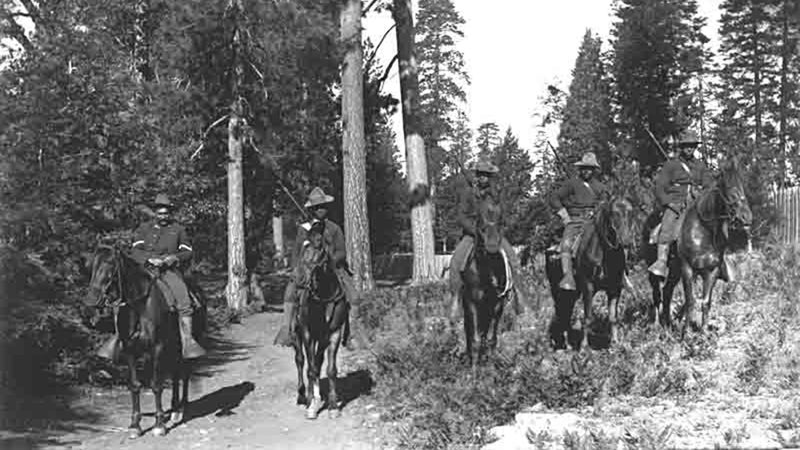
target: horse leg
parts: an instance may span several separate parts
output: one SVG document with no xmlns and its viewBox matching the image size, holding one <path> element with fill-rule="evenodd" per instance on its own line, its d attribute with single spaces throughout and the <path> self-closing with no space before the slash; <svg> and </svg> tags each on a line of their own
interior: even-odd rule
<svg viewBox="0 0 800 450">
<path fill-rule="evenodd" d="M 693 330 L 697 330 L 700 325 L 696 315 L 696 308 L 693 287 L 693 278 L 694 274 L 692 268 L 685 261 L 681 266 L 681 277 L 683 284 L 684 294 L 685 300 L 684 304 L 685 316 L 682 329 L 682 337 L 685 337 L 687 326 L 691 327 Z"/>
<path fill-rule="evenodd" d="M 181 397 L 183 364 L 179 362 L 171 377 L 172 381 L 171 404 L 171 409 L 170 422 L 176 425 L 182 421 L 182 410 Z"/>
<path fill-rule="evenodd" d="M 495 354 L 498 342 L 498 330 L 504 308 L 504 301 L 499 299 L 495 303 L 494 309 L 491 315 L 492 320 L 491 325 L 491 335 L 489 341 L 489 350 L 491 355 Z"/>
<path fill-rule="evenodd" d="M 676 270 L 669 273 L 666 281 L 664 284 L 662 292 L 662 322 L 665 328 L 670 329 L 672 328 L 672 308 L 671 304 L 675 288 L 681 279 L 681 274 Z M 684 306 L 685 308 L 685 301 Z"/>
<path fill-rule="evenodd" d="M 618 330 L 619 310 L 619 306 L 621 295 L 621 291 L 613 290 L 615 291 L 606 291 L 610 328 L 610 344 L 613 345 L 618 342 Z"/>
<path fill-rule="evenodd" d="M 342 336 L 342 329 L 341 327 L 331 333 L 328 340 L 327 351 L 327 375 L 329 383 L 329 390 L 327 404 L 330 418 L 338 418 L 341 414 L 336 387 L 337 378 L 338 372 L 336 359 Z"/>
<path fill-rule="evenodd" d="M 578 283 L 584 307 L 584 315 L 582 325 L 582 335 L 581 350 L 591 350 L 589 347 L 588 339 L 590 328 L 593 323 L 593 297 L 595 293 L 594 287 L 590 281 L 586 280 L 586 281 Z"/>
<path fill-rule="evenodd" d="M 131 394 L 132 408 L 131 422 L 128 428 L 129 430 L 129 438 L 134 439 L 140 437 L 142 432 L 140 427 L 141 417 L 140 401 L 141 387 L 141 383 L 138 379 L 136 369 L 136 362 L 133 355 L 127 355 L 127 361 L 129 373 L 129 390 Z"/>
<path fill-rule="evenodd" d="M 162 436 L 166 435 L 165 415 L 162 402 L 163 385 L 163 381 L 160 375 L 161 371 L 163 352 L 163 345 L 156 345 L 153 354 L 151 384 L 151 389 L 153 393 L 155 402 L 155 424 L 152 431 L 154 436 Z"/>
<path fill-rule="evenodd" d="M 318 363 L 317 353 L 317 349 L 320 345 L 316 340 L 311 338 L 310 332 L 306 331 L 308 338 L 306 342 L 306 355 L 308 360 L 307 371 L 308 389 L 309 404 L 307 408 L 306 415 L 306 419 L 316 419 L 321 405 L 321 398 L 319 380 L 320 367 Z"/>
<path fill-rule="evenodd" d="M 465 342 L 465 349 L 470 365 L 474 368 L 476 363 L 475 344 L 474 338 L 475 334 L 475 330 L 477 325 L 476 321 L 477 315 L 475 312 L 475 306 L 473 301 L 467 300 L 465 295 L 462 295 L 462 304 L 464 320 Z"/>
<path fill-rule="evenodd" d="M 303 371 L 305 363 L 304 351 L 302 341 L 299 339 L 295 339 L 293 347 L 295 351 L 295 362 L 297 370 L 297 376 L 298 380 L 297 389 L 297 397 L 296 404 L 298 405 L 309 406 L 309 401 L 306 393 L 306 389 Z M 311 362 L 310 358 L 308 362 Z"/>
<path fill-rule="evenodd" d="M 702 330 L 705 330 L 709 316 L 712 298 L 712 293 L 720 272 L 720 266 L 716 266 L 704 274 L 703 281 L 703 298 L 701 307 L 702 313 L 701 326 L 702 324 Z"/>
<path fill-rule="evenodd" d="M 662 286 L 660 278 L 648 272 L 648 280 L 651 286 L 653 301 L 651 308 L 651 314 L 653 319 L 653 323 L 656 324 L 663 323 L 665 319 L 662 308 L 664 300 L 665 301 L 662 295 Z"/>
</svg>

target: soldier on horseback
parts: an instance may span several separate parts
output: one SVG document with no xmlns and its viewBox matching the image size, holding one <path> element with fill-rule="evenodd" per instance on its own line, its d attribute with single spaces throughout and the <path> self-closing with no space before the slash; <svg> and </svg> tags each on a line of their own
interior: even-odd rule
<svg viewBox="0 0 800 450">
<path fill-rule="evenodd" d="M 473 250 L 478 230 L 476 228 L 481 207 L 488 203 L 496 204 L 492 190 L 491 182 L 499 171 L 498 167 L 486 160 L 479 160 L 472 169 L 474 176 L 474 183 L 467 189 L 461 192 L 458 214 L 458 223 L 462 229 L 462 237 L 453 252 L 450 263 L 450 284 L 453 292 L 459 292 L 462 281 L 461 276 Z M 511 266 L 512 276 L 516 273 L 515 260 L 515 253 L 507 239 L 503 236 L 501 244 L 501 248 Z M 457 312 L 458 296 L 455 297 L 453 306 L 453 310 Z"/>
<path fill-rule="evenodd" d="M 690 202 L 696 198 L 702 190 L 710 187 L 711 177 L 704 163 L 700 159 L 695 159 L 693 154 L 700 142 L 695 133 L 689 130 L 683 133 L 675 143 L 675 150 L 671 151 L 669 155 L 670 159 L 662 166 L 655 180 L 655 188 L 656 208 L 662 215 L 657 238 L 657 259 L 648 269 L 650 273 L 663 278 L 667 276 L 667 262 L 670 246 L 678 237 L 682 215 Z M 723 269 L 723 274 L 728 272 Z"/>
<path fill-rule="evenodd" d="M 131 257 L 140 265 L 157 269 L 155 285 L 160 289 L 169 305 L 178 312 L 183 357 L 188 359 L 200 357 L 205 354 L 205 350 L 192 337 L 192 324 L 193 304 L 181 270 L 181 264 L 191 260 L 193 251 L 185 228 L 181 225 L 174 222 L 171 216 L 174 206 L 165 194 L 157 194 L 154 204 L 156 220 L 142 224 L 135 232 L 135 239 L 132 245 Z M 98 352 L 99 356 L 113 359 L 119 337 L 115 334 Z"/>
<path fill-rule="evenodd" d="M 295 242 L 295 252 L 293 260 L 295 265 L 294 275 L 286 287 L 284 295 L 284 322 L 274 340 L 274 345 L 292 346 L 295 333 L 296 323 L 297 291 L 301 271 L 297 267 L 304 247 L 307 242 L 307 236 L 314 223 L 322 221 L 324 225 L 323 240 L 329 256 L 332 260 L 335 272 L 345 294 L 346 302 L 356 302 L 356 290 L 347 268 L 345 240 L 343 231 L 338 225 L 327 218 L 329 204 L 333 202 L 335 198 L 325 193 L 320 187 L 315 187 L 311 192 L 304 206 L 311 212 L 312 217 L 310 221 L 300 225 Z"/>
<path fill-rule="evenodd" d="M 565 227 L 559 247 L 563 277 L 558 287 L 565 290 L 575 290 L 576 286 L 573 273 L 572 260 L 585 227 L 589 224 L 595 208 L 606 193 L 606 189 L 602 182 L 597 178 L 600 168 L 594 153 L 588 152 L 583 155 L 582 159 L 574 164 L 578 169 L 578 176 L 570 179 L 566 182 L 555 192 L 550 201 L 551 206 L 556 210 Z M 595 265 L 602 270 L 602 261 L 595 261 Z"/>
</svg>

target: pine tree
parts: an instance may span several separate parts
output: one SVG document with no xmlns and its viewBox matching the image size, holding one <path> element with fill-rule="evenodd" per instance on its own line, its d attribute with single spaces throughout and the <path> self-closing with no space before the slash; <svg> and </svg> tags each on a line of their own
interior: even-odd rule
<svg viewBox="0 0 800 450">
<path fill-rule="evenodd" d="M 476 144 L 478 152 L 478 157 L 481 158 L 490 157 L 491 154 L 495 147 L 501 143 L 499 126 L 493 122 L 488 122 L 480 125 L 477 130 Z"/>
<path fill-rule="evenodd" d="M 456 47 L 458 42 L 464 35 L 462 29 L 465 21 L 456 9 L 452 0 L 420 0 L 417 21 L 415 43 L 419 60 L 421 129 L 422 135 L 425 142 L 430 163 L 428 168 L 432 183 L 436 185 L 448 163 L 448 159 L 445 154 L 449 142 L 452 142 L 457 114 L 466 98 L 464 87 L 470 82 L 465 69 L 463 53 Z"/>
<path fill-rule="evenodd" d="M 687 103 L 686 98 L 690 98 L 690 80 L 701 70 L 704 38 L 701 31 L 704 21 L 697 13 L 697 4 L 695 0 L 620 0 L 615 11 L 619 20 L 612 31 L 614 52 L 613 72 L 617 89 L 616 98 L 623 133 L 637 153 L 636 157 L 643 167 L 654 165 L 665 158 L 647 131 L 649 128 L 658 140 L 663 140 L 685 128 L 695 112 L 690 109 L 683 111 L 684 117 L 679 116 L 680 102 Z"/>
<path fill-rule="evenodd" d="M 608 81 L 605 76 L 601 55 L 601 41 L 599 37 L 594 37 L 589 29 L 584 36 L 572 74 L 573 78 L 571 82 L 558 138 L 560 156 L 566 161 L 572 162 L 580 159 L 584 152 L 595 152 L 604 171 L 608 171 L 611 166 L 611 158 L 609 147 L 612 135 L 612 127 Z"/>
<path fill-rule="evenodd" d="M 500 171 L 495 178 L 495 187 L 498 201 L 502 207 L 505 230 L 505 235 L 512 244 L 518 244 L 525 243 L 528 237 L 528 218 L 525 214 L 530 196 L 533 190 L 532 173 L 534 166 L 527 151 L 519 146 L 519 141 L 510 128 L 508 128 L 501 142 L 491 151 L 491 159 Z"/>
</svg>

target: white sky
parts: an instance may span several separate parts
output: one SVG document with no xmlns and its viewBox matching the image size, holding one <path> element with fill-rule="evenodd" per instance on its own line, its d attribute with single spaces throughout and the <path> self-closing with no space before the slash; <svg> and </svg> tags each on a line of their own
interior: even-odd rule
<svg viewBox="0 0 800 450">
<path fill-rule="evenodd" d="M 467 90 L 468 98 L 466 110 L 474 128 L 485 122 L 495 121 L 503 131 L 510 126 L 524 148 L 532 149 L 536 125 L 533 115 L 548 84 L 559 80 L 564 88 L 568 87 L 580 43 L 587 28 L 600 35 L 607 46 L 613 19 L 610 0 L 452 0 L 466 22 L 463 28 L 465 36 L 458 46 L 464 55 L 471 83 Z M 364 34 L 376 43 L 392 23 L 389 12 L 378 15 L 372 12 L 364 22 Z M 700 14 L 710 18 L 704 32 L 716 43 L 719 0 L 698 0 Z M 393 31 L 379 51 L 379 57 L 385 65 L 397 51 Z M 399 83 L 395 69 L 383 88 L 399 99 Z M 401 137 L 402 120 L 399 114 L 394 118 L 396 131 Z"/>
</svg>

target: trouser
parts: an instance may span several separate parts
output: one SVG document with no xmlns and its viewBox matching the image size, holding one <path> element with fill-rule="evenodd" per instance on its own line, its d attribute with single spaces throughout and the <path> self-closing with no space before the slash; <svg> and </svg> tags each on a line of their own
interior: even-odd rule
<svg viewBox="0 0 800 450">
<path fill-rule="evenodd" d="M 681 223 L 682 215 L 685 205 L 671 204 L 665 208 L 661 221 L 661 228 L 657 240 L 657 244 L 670 244 L 678 239 Z"/>
<path fill-rule="evenodd" d="M 462 283 L 462 279 L 461 275 L 465 268 L 470 255 L 474 247 L 474 237 L 470 235 L 464 235 L 457 245 L 451 257 L 449 268 L 449 280 L 451 291 L 457 298 L 461 288 Z M 501 242 L 501 248 L 505 254 L 510 268 L 512 281 L 516 290 L 515 280 L 519 271 L 515 251 L 507 239 L 504 236 Z"/>
<path fill-rule="evenodd" d="M 157 284 L 165 295 L 166 300 L 169 306 L 177 311 L 180 316 L 191 316 L 193 312 L 192 303 L 187 287 L 182 277 L 178 272 L 171 270 L 167 270 L 157 279 Z"/>
</svg>

